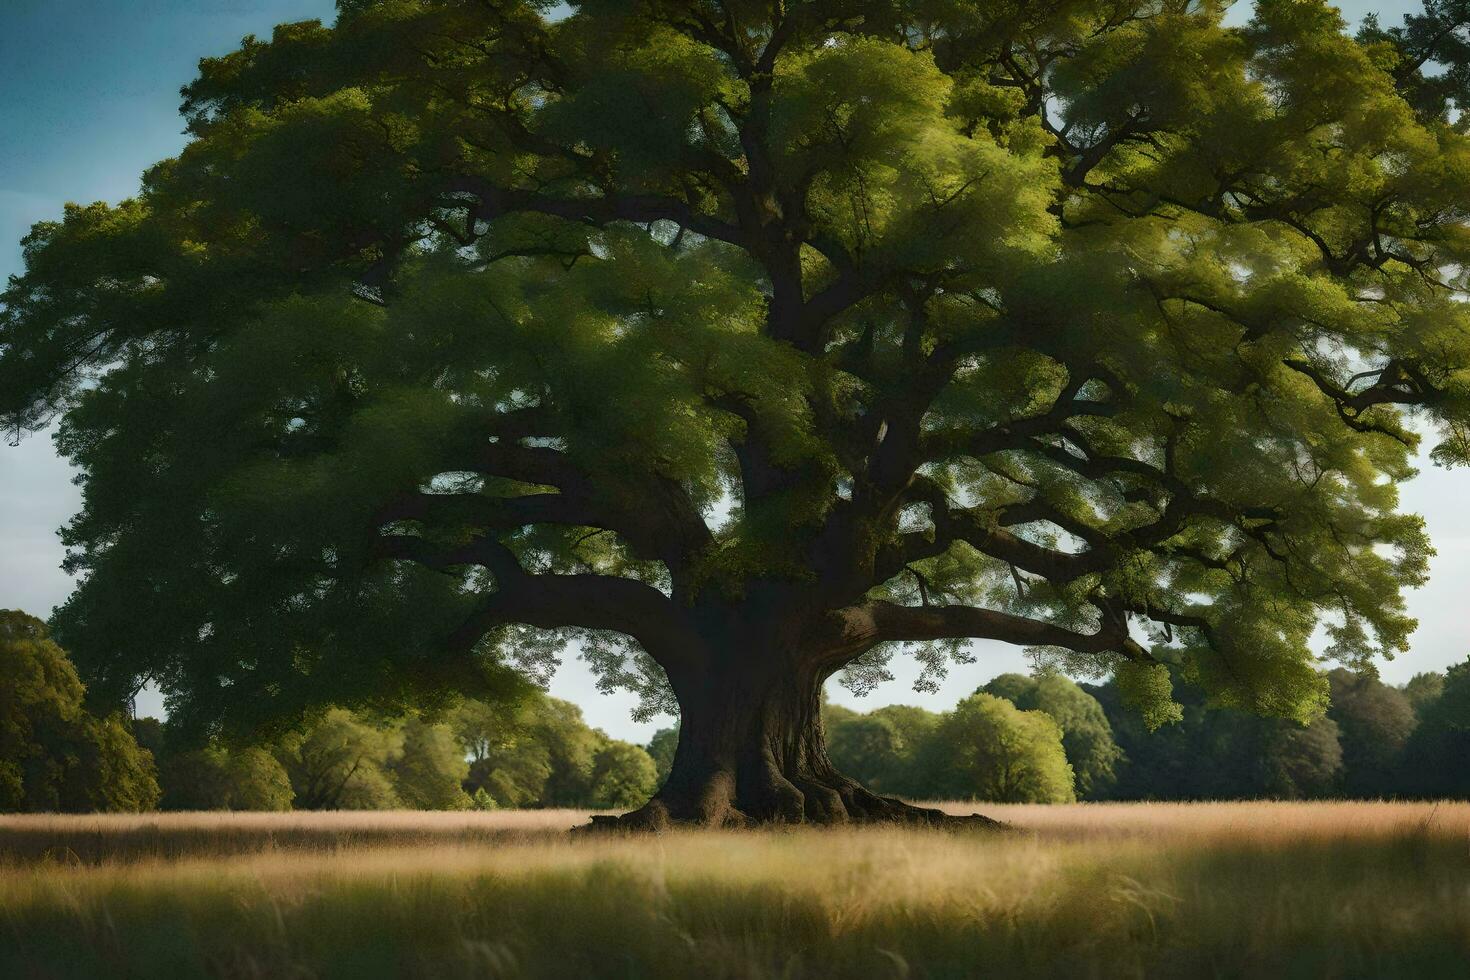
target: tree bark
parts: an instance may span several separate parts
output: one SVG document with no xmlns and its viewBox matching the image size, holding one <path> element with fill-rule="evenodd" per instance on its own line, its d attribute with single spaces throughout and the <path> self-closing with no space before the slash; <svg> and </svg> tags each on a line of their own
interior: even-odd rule
<svg viewBox="0 0 1470 980">
<path fill-rule="evenodd" d="M 839 772 L 828 758 L 820 712 L 822 684 L 833 670 L 810 651 L 783 651 L 765 655 L 724 655 L 712 659 L 713 667 L 670 677 L 681 711 L 680 737 L 670 775 L 658 793 L 643 807 L 625 815 L 593 817 L 595 827 L 658 830 L 673 826 L 744 827 L 766 824 L 913 823 L 940 826 L 1002 826 L 983 816 L 958 817 L 874 793 Z"/>
</svg>

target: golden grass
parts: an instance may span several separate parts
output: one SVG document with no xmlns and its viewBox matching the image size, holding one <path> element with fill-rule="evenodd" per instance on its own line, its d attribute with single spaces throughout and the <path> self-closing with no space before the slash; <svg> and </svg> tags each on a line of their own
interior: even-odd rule
<svg viewBox="0 0 1470 980">
<path fill-rule="evenodd" d="M 984 804 L 944 802 L 935 805 L 956 815 L 978 811 L 1051 840 L 1073 840 L 1129 838 L 1204 838 L 1214 842 L 1292 843 L 1306 839 L 1357 839 L 1423 833 L 1461 839 L 1470 838 L 1470 803 L 1452 802 L 1329 801 L 1289 803 L 1255 802 L 1081 804 L 1062 806 L 1035 804 Z"/>
<path fill-rule="evenodd" d="M 1470 804 L 1283 803 L 983 806 L 1021 831 L 1004 835 L 883 828 L 667 834 L 660 837 L 568 836 L 563 829 L 586 821 L 580 812 L 172 815 L 0 818 L 0 976 L 643 977 L 919 977 L 1041 975 L 1465 976 L 1470 957 Z"/>
<path fill-rule="evenodd" d="M 187 812 L 116 815 L 0 815 L 0 864 L 47 859 L 85 863 L 153 858 L 226 857 L 285 850 L 356 851 L 366 848 L 446 845 L 459 846 L 493 844 L 530 835 L 563 834 L 570 828 L 588 823 L 590 810 L 522 810 L 485 813 L 414 811 L 405 810 L 272 813 Z"/>
</svg>

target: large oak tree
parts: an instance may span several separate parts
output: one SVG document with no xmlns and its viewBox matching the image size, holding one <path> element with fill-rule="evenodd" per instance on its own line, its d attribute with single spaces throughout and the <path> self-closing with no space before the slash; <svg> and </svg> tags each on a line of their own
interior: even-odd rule
<svg viewBox="0 0 1470 980">
<path fill-rule="evenodd" d="M 1226 703 L 1297 718 L 1319 713 L 1326 692 L 1307 641 L 1320 624 L 1331 656 L 1354 666 L 1403 648 L 1412 626 L 1400 593 L 1423 580 L 1429 548 L 1419 518 L 1395 512 L 1420 434 L 1437 430 L 1440 463 L 1470 456 L 1470 309 L 1462 300 L 1470 147 L 1455 121 L 1465 73 L 1427 70 L 1463 49 L 1459 4 L 1438 3 L 1404 28 L 1348 36 L 1335 10 L 1312 0 L 1262 0 L 1249 26 L 1228 29 L 1210 0 L 342 0 L 335 26 L 299 22 L 202 65 L 182 104 L 192 141 L 149 172 L 135 201 L 75 208 L 32 232 L 0 317 L 0 410 L 18 435 L 63 412 L 59 447 L 83 469 L 84 509 L 64 532 L 81 584 L 55 623 L 96 689 L 124 693 L 148 677 L 162 684 L 181 720 L 240 727 L 312 706 L 509 684 L 573 638 L 608 683 L 676 699 L 683 718 L 671 778 L 629 824 L 938 817 L 866 791 L 829 764 L 818 717 L 820 686 L 839 670 L 867 684 L 905 644 L 934 677 L 979 638 L 1025 645 L 1070 670 L 1115 671 L 1127 696 L 1155 723 L 1171 716 L 1167 661 Z"/>
</svg>

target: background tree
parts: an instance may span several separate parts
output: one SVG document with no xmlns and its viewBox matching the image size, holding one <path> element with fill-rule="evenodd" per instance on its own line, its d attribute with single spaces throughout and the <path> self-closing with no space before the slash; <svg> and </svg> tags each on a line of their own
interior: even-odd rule
<svg viewBox="0 0 1470 980">
<path fill-rule="evenodd" d="M 294 794 L 285 768 L 274 755 L 260 747 L 226 748 L 217 744 L 204 747 L 177 751 L 162 750 L 154 752 L 159 764 L 159 780 L 162 791 L 161 808 L 169 810 L 207 810 L 290 811 Z"/>
<path fill-rule="evenodd" d="M 153 809 L 160 796 L 152 754 L 139 746 L 118 711 L 99 719 L 83 707 L 84 688 L 65 652 L 51 639 L 44 623 L 19 611 L 0 610 L 0 811 L 76 811 L 133 812 Z"/>
<path fill-rule="evenodd" d="M 1405 752 L 1410 791 L 1422 795 L 1470 799 L 1470 660 L 1449 668 L 1443 680 L 1442 695 L 1424 707 L 1419 726 L 1411 737 Z"/>
<path fill-rule="evenodd" d="M 630 809 L 645 804 L 658 787 L 658 772 L 653 758 L 641 747 L 617 740 L 609 740 L 594 754 L 590 778 L 589 801 L 592 806 L 607 809 Z"/>
<path fill-rule="evenodd" d="M 481 791 L 487 793 L 497 806 L 517 807 L 540 800 L 551 771 L 550 753 L 533 735 L 532 728 L 540 697 L 532 697 L 527 702 L 493 704 L 467 699 L 451 710 L 449 723 L 470 762 L 463 788 L 477 799 Z"/>
<path fill-rule="evenodd" d="M 293 794 L 288 775 L 278 759 L 271 752 L 259 747 L 247 746 L 231 750 L 227 769 L 231 785 L 229 807 L 235 810 L 282 811 L 291 809 Z"/>
<path fill-rule="evenodd" d="M 585 806 L 592 795 L 592 774 L 596 753 L 609 742 L 606 735 L 587 726 L 580 707 L 570 702 L 554 698 L 546 698 L 540 702 L 529 733 L 532 740 L 547 750 L 550 770 L 540 801 L 542 805 L 569 807 Z"/>
<path fill-rule="evenodd" d="M 1343 792 L 1350 797 L 1363 798 L 1395 795 L 1400 790 L 1402 757 L 1406 743 L 1418 723 L 1411 701 L 1404 692 L 1385 684 L 1375 675 L 1359 675 L 1337 668 L 1328 673 L 1331 695 L 1328 717 L 1336 722 L 1340 734 L 1343 763 Z"/>
<path fill-rule="evenodd" d="M 154 758 L 156 763 L 160 763 L 167 751 L 167 731 L 164 722 L 157 718 L 146 716 L 132 719 L 129 727 L 139 747 L 148 751 Z"/>
<path fill-rule="evenodd" d="M 1470 4 L 1463 0 L 1425 0 L 1422 11 L 1407 13 L 1401 25 L 1383 28 L 1376 14 L 1365 15 L 1358 37 L 1365 44 L 1385 44 L 1393 53 L 1387 64 L 1403 96 L 1423 114 L 1452 118 L 1455 126 L 1462 131 L 1466 128 L 1465 108 L 1470 105 L 1470 41 L 1464 29 L 1470 25 Z"/>
<path fill-rule="evenodd" d="M 1119 677 L 1118 689 L 1154 723 L 1176 716 L 1166 662 L 1223 704 L 1304 721 L 1318 715 L 1327 691 L 1306 642 L 1326 614 L 1331 656 L 1356 667 L 1407 643 L 1402 590 L 1424 580 L 1427 548 L 1421 521 L 1395 510 L 1420 425 L 1439 429 L 1438 462 L 1470 456 L 1470 310 L 1465 306 L 1467 141 L 1449 121 L 1458 99 L 1409 58 L 1420 30 L 1359 43 L 1320 0 L 1261 0 L 1248 27 L 1221 27 L 1221 3 L 1174 0 L 1018 2 L 583 0 L 565 9 L 534 0 L 353 2 L 333 25 L 293 24 L 202 65 L 183 97 L 191 144 L 150 171 L 136 201 L 74 208 L 33 230 L 0 314 L 0 414 L 19 434 L 65 411 L 58 445 L 83 471 L 85 508 L 66 529 L 70 567 L 86 577 L 55 623 L 100 697 L 118 697 L 157 677 L 186 725 L 247 730 L 325 702 L 397 704 L 433 692 L 511 695 L 569 639 L 581 638 L 605 682 L 643 692 L 649 712 L 679 703 L 680 739 L 669 780 L 629 823 L 942 818 L 869 792 L 831 765 L 818 720 L 821 683 L 844 668 L 859 686 L 906 644 L 932 681 L 978 637 L 1036 647 L 1048 664 Z"/>
<path fill-rule="evenodd" d="M 1341 794 L 1344 776 L 1351 773 L 1345 770 L 1345 761 L 1339 726 L 1328 716 L 1305 726 L 1283 720 L 1263 720 L 1260 724 L 1262 739 L 1258 742 L 1261 763 L 1258 795 L 1274 799 L 1318 798 Z"/>
<path fill-rule="evenodd" d="M 1201 688 L 1181 681 L 1174 689 L 1181 708 L 1179 721 L 1153 731 L 1126 706 L 1115 682 L 1087 689 L 1104 708 L 1125 760 L 1108 795 L 1116 799 L 1190 800 L 1272 798 L 1295 799 L 1341 795 L 1345 762 L 1337 725 L 1330 717 L 1320 717 L 1305 726 L 1293 720 L 1262 717 L 1211 702 Z"/>
<path fill-rule="evenodd" d="M 880 792 L 916 799 L 937 799 L 928 774 L 921 769 L 920 751 L 940 720 L 939 714 L 914 706 L 888 705 L 863 715 L 836 705 L 825 705 L 824 717 L 831 758 L 841 770 Z"/>
<path fill-rule="evenodd" d="M 483 702 L 465 698 L 450 710 L 446 722 L 470 763 L 479 763 L 487 758 L 508 738 L 523 727 L 525 706 Z"/>
<path fill-rule="evenodd" d="M 399 732 L 369 724 L 344 709 L 332 709 L 301 732 L 290 733 L 279 741 L 277 753 L 290 778 L 297 809 L 389 809 L 401 804 L 390 774 L 391 765 L 402 752 L 403 738 Z"/>
<path fill-rule="evenodd" d="M 551 773 L 551 758 L 548 750 L 532 738 L 522 737 L 514 741 L 501 744 L 486 757 L 471 764 L 466 781 L 466 790 L 477 794 L 482 788 L 502 807 L 520 807 L 538 804 L 545 795 L 545 788 Z"/>
<path fill-rule="evenodd" d="M 1074 773 L 1076 794 L 1081 799 L 1095 799 L 1104 796 L 1117 779 L 1116 770 L 1122 760 L 1122 753 L 1113 738 L 1111 727 L 1101 705 L 1074 682 L 1058 674 L 1049 673 L 1037 678 L 1009 673 L 1000 675 L 982 687 L 981 691 L 1009 701 L 1024 711 L 1037 710 L 1050 716 L 1062 730 L 1063 746 Z"/>
<path fill-rule="evenodd" d="M 954 711 L 944 714 L 920 752 L 920 767 L 938 798 L 1017 803 L 1066 803 L 1075 801 L 1073 773 L 1062 745 L 1062 733 L 1055 721 L 1041 711 L 1021 711 L 1009 701 L 979 692 L 959 702 Z"/>
<path fill-rule="evenodd" d="M 1445 682 L 1445 675 L 1434 672 L 1422 672 L 1415 675 L 1403 688 L 1403 692 L 1413 708 L 1417 717 L 1422 717 L 1424 711 L 1442 696 Z"/>
<path fill-rule="evenodd" d="M 886 791 L 911 799 L 931 799 L 936 798 L 928 786 L 929 774 L 924 771 L 920 754 L 924 745 L 933 737 L 941 715 L 919 707 L 903 705 L 888 705 L 874 710 L 868 714 L 891 726 L 898 735 L 899 756 L 882 776 Z"/>
<path fill-rule="evenodd" d="M 401 726 L 402 745 L 398 754 L 390 761 L 388 769 L 396 795 L 403 805 L 409 808 L 431 810 L 455 810 L 468 808 L 472 802 L 462 786 L 469 774 L 469 766 L 460 743 L 449 725 L 410 716 Z"/>
<path fill-rule="evenodd" d="M 230 810 L 230 783 L 227 767 L 228 760 L 225 752 L 218 747 L 210 746 L 186 751 L 155 752 L 162 795 L 160 803 L 162 809 L 176 811 Z"/>
<path fill-rule="evenodd" d="M 645 802 L 657 787 L 658 774 L 655 761 L 643 748 L 607 737 L 604 733 L 587 725 L 578 706 L 534 691 L 512 706 L 465 702 L 451 713 L 451 724 L 471 757 L 464 786 L 473 795 L 483 788 L 500 807 L 536 806 L 624 808 Z"/>
<path fill-rule="evenodd" d="M 216 742 L 197 745 L 186 734 L 154 717 L 133 718 L 130 728 L 138 744 L 150 752 L 156 763 L 161 791 L 160 807 L 167 810 L 212 810 L 217 809 L 279 811 L 290 810 L 293 794 L 289 777 L 281 763 L 270 751 L 257 745 L 226 745 Z"/>
<path fill-rule="evenodd" d="M 897 792 L 891 784 L 894 776 L 901 771 L 911 748 L 890 719 L 862 714 L 839 706 L 828 706 L 823 716 L 830 758 L 840 770 L 878 792 L 890 793 Z"/>
<path fill-rule="evenodd" d="M 655 763 L 658 784 L 661 786 L 668 776 L 672 768 L 673 760 L 678 741 L 678 726 L 671 728 L 659 729 L 651 738 L 646 750 Z"/>
</svg>

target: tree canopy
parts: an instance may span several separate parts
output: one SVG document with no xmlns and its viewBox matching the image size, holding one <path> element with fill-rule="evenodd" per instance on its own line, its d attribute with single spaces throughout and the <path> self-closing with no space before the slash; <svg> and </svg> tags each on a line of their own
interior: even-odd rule
<svg viewBox="0 0 1470 980">
<path fill-rule="evenodd" d="M 534 692 L 515 704 L 462 701 L 443 714 L 411 713 L 403 717 L 333 709 L 314 715 L 283 734 L 246 741 L 215 737 L 200 743 L 188 724 L 136 718 L 127 727 L 157 761 L 162 810 L 410 809 L 425 810 L 497 809 L 507 807 L 633 808 L 647 801 L 657 787 L 657 767 L 647 751 L 586 726 L 576 706 Z"/>
<path fill-rule="evenodd" d="M 472 801 L 461 786 L 469 774 L 469 766 L 462 746 L 449 726 L 411 717 L 402 726 L 403 742 L 401 751 L 391 764 L 394 785 L 400 799 L 407 808 L 441 810 L 466 809 L 470 807 Z"/>
<path fill-rule="evenodd" d="M 1333 718 L 1325 715 L 1305 725 L 1291 719 L 1265 717 L 1212 702 L 1206 691 L 1182 679 L 1175 687 L 1182 714 L 1178 723 L 1150 732 L 1137 714 L 1126 708 L 1116 683 L 1086 689 L 1102 704 L 1123 754 L 1116 781 L 1107 789 L 1106 798 L 1127 800 L 1288 799 L 1340 797 L 1348 794 L 1348 786 L 1368 784 L 1376 777 L 1371 772 L 1347 771 L 1342 733 Z M 1379 775 L 1372 794 L 1385 795 L 1398 791 L 1408 780 L 1399 779 L 1386 790 Z"/>
<path fill-rule="evenodd" d="M 321 703 L 399 702 L 429 692 L 511 693 L 572 638 L 608 684 L 641 691 L 648 712 L 681 704 L 680 751 L 649 820 L 836 819 L 900 813 L 832 769 L 817 724 L 819 683 L 840 669 L 860 688 L 905 644 L 934 680 L 979 637 L 1019 644 L 1074 672 L 1118 672 L 1120 692 L 1154 724 L 1175 716 L 1168 664 L 1227 704 L 1306 721 L 1327 699 L 1307 640 L 1324 627 L 1330 656 L 1353 667 L 1406 648 L 1404 589 L 1423 582 L 1429 549 L 1420 519 L 1396 510 L 1422 430 L 1437 432 L 1436 462 L 1470 459 L 1470 309 L 1464 303 L 1470 146 L 1458 120 L 1462 53 L 1416 21 L 1350 38 L 1337 11 L 1318 0 L 1261 0 L 1248 26 L 1224 27 L 1214 0 L 821 0 L 787 5 L 756 0 L 343 0 L 336 24 L 294 23 L 203 63 L 183 94 L 190 144 L 149 171 L 136 200 L 74 207 L 33 229 L 0 311 L 0 417 L 19 434 L 63 413 L 58 445 L 84 472 L 84 509 L 66 529 L 69 568 L 86 576 L 54 624 L 98 692 L 116 697 L 153 678 L 194 725 L 247 727 Z M 1433 3 L 1425 16 L 1453 23 L 1460 5 Z"/>
<path fill-rule="evenodd" d="M 162 789 L 160 808 L 167 810 L 287 811 L 291 809 L 294 794 L 288 773 L 279 760 L 263 747 L 228 748 L 211 744 L 206 747 L 179 751 L 153 750 L 159 769 L 159 782 Z"/>
<path fill-rule="evenodd" d="M 1033 689 L 1035 680 L 1011 674 L 1001 676 L 947 713 L 935 713 L 909 705 L 888 705 L 863 714 L 835 705 L 823 706 L 830 756 L 840 770 L 880 792 L 917 800 L 957 799 L 1002 802 L 1070 802 L 1076 798 L 1083 781 L 1066 747 L 1065 731 L 1056 717 L 1032 706 L 1018 711 L 1015 699 L 1001 696 L 996 689 Z M 1107 722 L 1098 703 L 1079 690 L 1081 697 L 1091 702 L 1108 743 Z M 1089 791 L 1099 793 L 1103 786 L 1089 784 Z M 1091 745 L 1086 739 L 1073 744 Z"/>
</svg>

